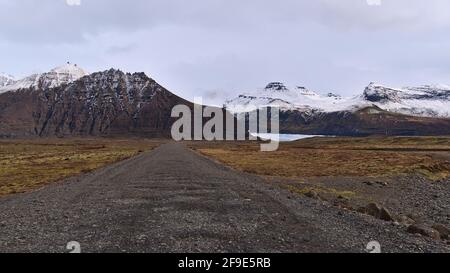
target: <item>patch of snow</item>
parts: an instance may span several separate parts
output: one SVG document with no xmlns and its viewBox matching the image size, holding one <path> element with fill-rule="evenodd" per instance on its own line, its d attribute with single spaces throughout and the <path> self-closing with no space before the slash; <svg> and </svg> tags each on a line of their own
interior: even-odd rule
<svg viewBox="0 0 450 273">
<path fill-rule="evenodd" d="M 32 75 L 17 81 L 10 85 L 8 85 L 2 88 L 0 88 L 0 93 L 12 91 L 29 88 L 36 86 L 38 86 L 39 79 L 41 75 L 39 74 L 34 74 Z"/>
<path fill-rule="evenodd" d="M 14 77 L 5 73 L 0 73 L 0 88 L 1 88 L 14 84 L 15 82 L 16 81 Z"/>
<path fill-rule="evenodd" d="M 89 73 L 84 70 L 77 65 L 68 63 L 67 64 L 53 69 L 49 72 L 42 75 L 45 82 L 44 85 L 49 88 L 56 87 L 65 84 L 73 82 L 89 74 Z"/>
<path fill-rule="evenodd" d="M 450 86 L 444 85 L 429 85 L 414 87 L 394 88 L 372 83 L 366 89 L 363 96 L 365 100 L 370 102 L 382 109 L 387 111 L 409 115 L 431 117 L 450 117 Z"/>
<path fill-rule="evenodd" d="M 11 84 L 3 86 L 0 86 L 0 93 L 19 90 L 21 89 L 36 88 L 52 88 L 56 87 L 73 82 L 85 76 L 90 74 L 75 64 L 66 63 L 66 65 L 60 66 L 53 69 L 46 73 L 38 74 L 34 74 L 17 81 Z"/>
</svg>

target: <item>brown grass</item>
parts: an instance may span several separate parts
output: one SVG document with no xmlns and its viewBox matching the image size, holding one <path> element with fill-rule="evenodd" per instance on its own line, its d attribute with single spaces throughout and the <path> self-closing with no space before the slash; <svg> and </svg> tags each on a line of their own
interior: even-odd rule
<svg viewBox="0 0 450 273">
<path fill-rule="evenodd" d="M 141 140 L 74 139 L 69 140 L 59 139 L 52 140 L 22 140 L 0 141 L 0 196 L 17 193 L 20 193 L 39 188 L 50 183 L 72 176 L 89 172 L 109 164 L 129 158 L 136 155 L 141 152 L 151 150 L 159 144 L 159 141 Z"/>
<path fill-rule="evenodd" d="M 203 154 L 216 159 L 232 167 L 243 171 L 260 175 L 295 178 L 300 177 L 330 177 L 341 176 L 374 177 L 393 176 L 413 174 L 421 174 L 433 180 L 445 179 L 450 177 L 450 162 L 446 159 L 450 158 L 450 138 L 445 137 L 439 138 L 426 137 L 422 138 L 399 138 L 319 138 L 281 144 L 280 149 L 275 152 L 263 153 L 259 151 L 259 144 L 246 142 L 224 143 L 192 143 L 191 147 Z"/>
</svg>

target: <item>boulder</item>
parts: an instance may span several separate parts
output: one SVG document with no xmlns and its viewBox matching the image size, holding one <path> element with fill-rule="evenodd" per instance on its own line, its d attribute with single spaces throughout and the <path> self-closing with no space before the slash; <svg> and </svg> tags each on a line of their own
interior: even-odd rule
<svg viewBox="0 0 450 273">
<path fill-rule="evenodd" d="M 364 208 L 360 208 L 358 211 L 372 216 L 378 219 L 386 221 L 393 222 L 395 221 L 394 218 L 387 208 L 381 206 L 375 203 L 371 203 Z"/>
<path fill-rule="evenodd" d="M 397 221 L 401 224 L 409 226 L 415 224 L 416 221 L 414 220 L 410 217 L 403 215 L 402 215 L 398 217 Z"/>
<path fill-rule="evenodd" d="M 432 228 L 440 233 L 440 236 L 442 240 L 449 240 L 450 238 L 450 229 L 443 225 L 437 224 L 438 225 L 434 225 Z"/>
<path fill-rule="evenodd" d="M 354 210 L 354 209 L 351 204 L 350 205 L 349 199 L 344 199 L 338 198 L 334 201 L 333 205 L 336 207 L 348 210 Z"/>
<path fill-rule="evenodd" d="M 309 191 L 304 194 L 304 195 L 309 198 L 319 200 L 320 198 L 317 192 L 313 191 Z"/>
<path fill-rule="evenodd" d="M 408 227 L 407 232 L 413 234 L 419 234 L 423 236 L 438 240 L 441 238 L 439 232 L 433 229 L 432 229 L 420 224 L 415 224 Z"/>
</svg>

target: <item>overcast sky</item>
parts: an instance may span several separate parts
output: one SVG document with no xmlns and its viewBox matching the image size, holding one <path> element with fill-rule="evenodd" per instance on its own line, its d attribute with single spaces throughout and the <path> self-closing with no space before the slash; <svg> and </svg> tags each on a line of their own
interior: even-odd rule
<svg viewBox="0 0 450 273">
<path fill-rule="evenodd" d="M 450 0 L 360 0 L 145 0 L 81 0 L 81 5 L 72 5 L 80 0 L 0 0 L 0 70 L 19 77 L 35 72 L 44 72 L 69 60 L 91 72 L 115 67 L 129 72 L 143 71 L 175 93 L 189 99 L 202 94 L 211 102 L 219 102 L 224 98 L 265 86 L 269 81 L 281 81 L 289 85 L 301 85 L 322 93 L 334 92 L 344 95 L 360 94 L 366 85 L 373 81 L 395 86 L 437 83 L 450 84 Z"/>
</svg>

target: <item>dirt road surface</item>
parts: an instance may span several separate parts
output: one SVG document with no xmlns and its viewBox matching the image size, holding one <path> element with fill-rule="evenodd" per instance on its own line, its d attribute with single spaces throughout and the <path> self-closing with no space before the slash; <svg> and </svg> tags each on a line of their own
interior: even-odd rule
<svg viewBox="0 0 450 273">
<path fill-rule="evenodd" d="M 366 216 L 332 207 L 315 200 L 301 197 L 284 190 L 258 177 L 237 172 L 197 154 L 181 144 L 170 143 L 136 157 L 85 175 L 69 179 L 30 193 L 15 195 L 0 199 L 0 252 L 67 252 L 67 242 L 76 241 L 80 243 L 82 252 L 271 252 L 364 252 L 368 243 L 375 240 L 380 243 L 384 252 L 449 252 L 449 248 L 443 243 L 406 233 L 401 227 Z"/>
</svg>

